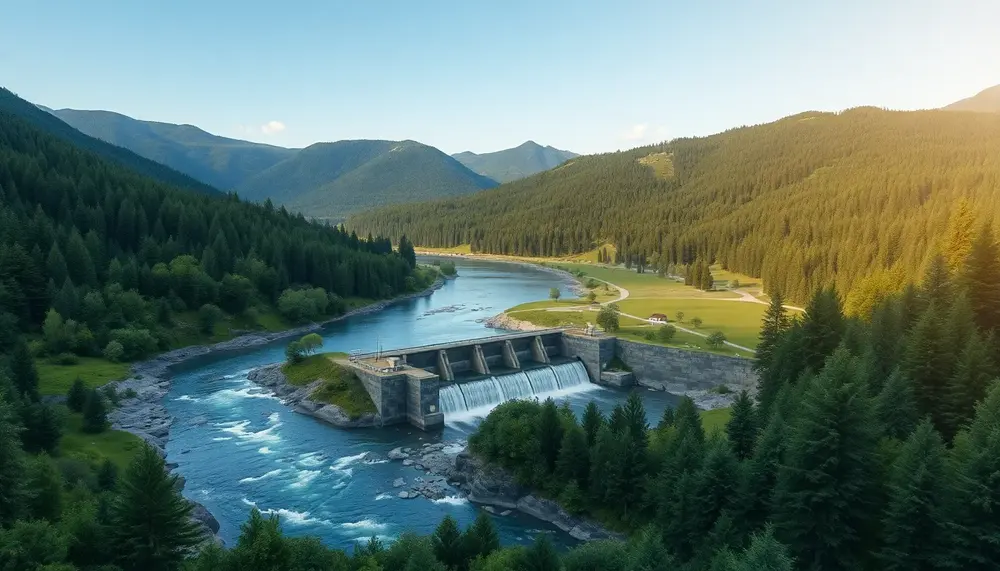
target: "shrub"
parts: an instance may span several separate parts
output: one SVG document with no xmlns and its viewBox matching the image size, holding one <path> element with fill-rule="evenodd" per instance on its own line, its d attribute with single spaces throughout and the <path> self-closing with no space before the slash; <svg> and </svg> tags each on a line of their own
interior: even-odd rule
<svg viewBox="0 0 1000 571">
<path fill-rule="evenodd" d="M 675 314 L 675 318 L 677 322 L 683 322 L 684 318 L 685 315 L 683 311 L 677 311 Z"/>
<path fill-rule="evenodd" d="M 454 262 L 450 261 L 443 262 L 439 262 L 439 266 L 442 274 L 446 276 L 452 276 L 456 275 L 457 271 Z"/>
<path fill-rule="evenodd" d="M 67 395 L 67 407 L 72 411 L 77 413 L 82 412 L 87 396 L 87 390 L 82 380 L 78 376 L 74 381 Z"/>
<path fill-rule="evenodd" d="M 668 324 L 664 324 L 658 329 L 657 333 L 657 337 L 660 341 L 665 343 L 671 341 L 674 337 L 676 333 L 676 328 L 672 325 Z"/>
<path fill-rule="evenodd" d="M 223 315 L 222 310 L 214 304 L 205 304 L 200 307 L 198 314 L 199 329 L 204 333 L 210 335 L 214 333 L 216 323 L 220 320 Z"/>
<path fill-rule="evenodd" d="M 597 296 L 597 295 L 594 291 L 590 291 L 589 293 L 588 291 L 587 297 L 588 301 L 592 303 L 596 300 Z"/>
<path fill-rule="evenodd" d="M 650 341 L 654 341 L 657 337 L 656 333 L 655 332 L 650 330 L 651 331 L 646 331 L 643 336 L 645 340 Z"/>
<path fill-rule="evenodd" d="M 553 287 L 551 289 L 550 287 L 549 295 L 550 299 L 557 300 L 561 297 L 561 293 L 559 289 L 560 288 Z"/>
<path fill-rule="evenodd" d="M 50 362 L 57 365 L 66 366 L 74 365 L 79 363 L 79 358 L 77 355 L 70 353 L 60 353 L 50 359 Z"/>
<path fill-rule="evenodd" d="M 700 328 L 703 323 L 703 321 L 698 316 L 691 318 L 690 323 L 696 328 Z"/>
<path fill-rule="evenodd" d="M 157 349 L 158 345 L 157 339 L 153 335 L 148 329 L 139 329 L 128 327 L 111 331 L 111 338 L 119 343 L 124 350 L 123 360 L 131 360 L 140 358 Z"/>
<path fill-rule="evenodd" d="M 108 401 L 113 407 L 119 406 L 120 402 L 119 394 L 116 389 L 113 385 L 109 385 L 100 390 L 101 392 Z"/>
<path fill-rule="evenodd" d="M 598 287 L 599 283 L 595 279 L 591 278 L 589 279 L 588 279 L 585 285 L 588 289 L 593 289 Z"/>
<path fill-rule="evenodd" d="M 83 419 L 82 430 L 87 433 L 99 433 L 104 431 L 107 426 L 106 408 L 102 397 L 95 389 L 88 392 L 83 411 Z"/>
<path fill-rule="evenodd" d="M 292 363 L 300 363 L 304 358 L 304 349 L 300 341 L 292 341 L 287 345 L 285 352 L 288 361 Z"/>
<path fill-rule="evenodd" d="M 718 348 L 722 346 L 727 340 L 725 336 L 722 332 L 717 331 L 710 334 L 706 339 L 706 344 L 711 347 Z"/>
<path fill-rule="evenodd" d="M 125 352 L 121 343 L 115 340 L 113 340 L 108 342 L 103 352 L 104 357 L 110 361 L 115 362 L 120 362 L 123 360 Z"/>
<path fill-rule="evenodd" d="M 620 326 L 619 322 L 618 309 L 617 304 L 610 304 L 601 308 L 596 319 L 598 325 L 606 332 L 614 332 L 619 330 Z"/>
</svg>

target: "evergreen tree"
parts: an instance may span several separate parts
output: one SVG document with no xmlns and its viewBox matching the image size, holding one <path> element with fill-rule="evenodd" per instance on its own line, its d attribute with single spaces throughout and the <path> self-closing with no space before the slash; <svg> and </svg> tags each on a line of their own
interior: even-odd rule
<svg viewBox="0 0 1000 571">
<path fill-rule="evenodd" d="M 747 530 L 753 530 L 762 528 L 773 510 L 772 501 L 774 489 L 778 478 L 779 469 L 783 462 L 788 443 L 789 428 L 780 409 L 773 412 L 756 446 L 753 458 L 749 460 L 740 487 L 738 512 Z"/>
<path fill-rule="evenodd" d="M 803 342 L 806 364 L 812 371 L 817 372 L 823 368 L 825 360 L 839 345 L 845 329 L 845 324 L 839 298 L 834 288 L 826 288 L 817 292 L 807 305 L 802 328 Z"/>
<path fill-rule="evenodd" d="M 781 334 L 788 326 L 788 320 L 786 311 L 784 307 L 784 298 L 779 290 L 771 293 L 769 306 L 764 315 L 759 336 L 759 342 L 756 349 L 754 367 L 758 374 L 769 365 L 780 340 Z"/>
<path fill-rule="evenodd" d="M 27 496 L 26 511 L 31 518 L 47 520 L 55 523 L 61 515 L 63 506 L 62 497 L 62 478 L 55 468 L 48 454 L 42 453 L 31 462 L 28 481 L 26 486 Z"/>
<path fill-rule="evenodd" d="M 956 206 L 951 215 L 948 226 L 945 241 L 944 255 L 946 259 L 948 267 L 953 274 L 960 272 L 966 261 L 972 248 L 975 223 L 975 215 L 970 203 L 965 197 L 958 201 Z"/>
<path fill-rule="evenodd" d="M 612 431 L 608 425 L 603 425 L 598 433 L 597 439 L 592 451 L 591 459 L 590 492 L 592 498 L 600 504 L 613 502 L 617 503 L 623 492 L 623 479 L 621 457 L 624 451 L 622 443 L 618 434 Z"/>
<path fill-rule="evenodd" d="M 290 568 L 291 553 L 279 527 L 279 518 L 275 515 L 265 518 L 256 507 L 251 510 L 250 517 L 241 526 L 241 532 L 236 545 L 229 554 L 233 569 L 258 569 L 272 571 Z M 154 543 L 149 546 L 143 545 L 135 550 L 141 553 L 136 558 L 146 560 L 166 568 L 174 567 L 174 552 L 178 547 L 159 553 L 161 547 Z M 147 535 L 155 537 L 159 540 L 158 534 L 172 531 L 165 528 L 161 530 L 142 525 L 142 531 L 137 534 L 141 539 Z M 166 539 L 173 545 L 195 540 L 197 536 L 193 526 L 187 536 Z M 155 498 L 165 506 L 170 505 L 162 491 L 157 490 Z M 166 511 L 174 518 L 179 511 L 178 505 L 171 505 Z M 151 498 L 147 502 L 156 501 Z"/>
<path fill-rule="evenodd" d="M 54 283 L 59 284 L 63 283 L 68 278 L 68 271 L 66 261 L 62 253 L 59 248 L 57 243 L 53 242 L 48 254 L 46 262 L 46 268 L 48 276 Z"/>
<path fill-rule="evenodd" d="M 793 428 L 784 465 L 780 469 L 774 497 L 774 521 L 779 535 L 805 567 L 817 569 L 846 571 L 864 567 L 873 533 L 871 515 L 879 510 L 876 474 L 876 452 L 877 438 L 872 411 L 861 384 L 857 382 L 853 360 L 843 348 L 833 356 L 823 373 L 810 384 L 800 405 L 802 409 Z"/>
<path fill-rule="evenodd" d="M 20 443 L 19 429 L 10 407 L 6 402 L 4 395 L 0 394 L 0 524 L 9 525 L 20 515 L 24 506 L 25 496 L 24 486 L 26 467 Z"/>
<path fill-rule="evenodd" d="M 675 422 L 674 424 L 677 428 L 677 442 L 689 437 L 702 444 L 705 438 L 704 430 L 701 423 L 701 418 L 696 406 L 693 401 L 688 397 L 682 397 L 679 402 L 675 410 Z"/>
<path fill-rule="evenodd" d="M 22 444 L 27 452 L 36 453 L 41 451 L 54 452 L 57 446 L 62 433 L 61 420 L 54 410 L 52 405 L 41 402 L 22 402 L 20 411 L 22 424 L 24 429 L 21 433 Z"/>
<path fill-rule="evenodd" d="M 641 397 L 633 391 L 629 396 L 623 409 L 624 429 L 622 435 L 624 439 L 623 446 L 625 454 L 621 460 L 622 466 L 622 476 L 623 494 L 621 498 L 624 515 L 628 518 L 629 508 L 639 504 L 645 495 L 644 490 L 648 460 L 647 456 L 648 448 L 648 425 L 646 421 L 646 415 Z"/>
<path fill-rule="evenodd" d="M 992 229 L 987 224 L 980 232 L 973 243 L 962 272 L 962 280 L 973 309 L 978 325 L 985 331 L 1000 328 L 1000 252 L 994 239 Z"/>
<path fill-rule="evenodd" d="M 10 370 L 15 388 L 19 397 L 26 398 L 31 401 L 39 400 L 38 383 L 38 376 L 32 356 L 26 343 L 21 337 L 15 345 L 8 361 L 8 366 Z"/>
<path fill-rule="evenodd" d="M 892 571 L 952 569 L 949 548 L 949 520 L 946 509 L 949 504 L 943 443 L 930 422 L 925 420 L 917 427 L 904 446 L 893 467 L 889 487 L 889 500 L 883 523 L 885 541 L 880 556 L 884 569 Z"/>
<path fill-rule="evenodd" d="M 597 435 L 600 429 L 605 423 L 604 417 L 600 410 L 594 401 L 590 401 L 586 407 L 583 416 L 582 423 L 586 436 L 588 447 L 593 447 L 596 441 Z"/>
<path fill-rule="evenodd" d="M 83 410 L 83 423 L 82 428 L 84 432 L 91 433 L 99 433 L 104 431 L 107 427 L 107 411 L 102 397 L 96 390 L 91 389 L 87 394 Z"/>
<path fill-rule="evenodd" d="M 775 539 L 771 528 L 760 534 L 755 534 L 746 550 L 737 555 L 727 552 L 723 553 L 713 564 L 712 571 L 792 571 L 795 567 L 794 561 L 789 555 L 786 547 Z"/>
<path fill-rule="evenodd" d="M 583 429 L 574 425 L 565 434 L 556 464 L 556 474 L 560 482 L 566 483 L 574 479 L 581 487 L 586 488 L 590 469 L 589 448 L 587 444 L 586 435 Z"/>
<path fill-rule="evenodd" d="M 975 417 L 967 433 L 961 434 L 957 440 L 954 454 L 957 466 L 956 491 L 955 505 L 957 509 L 956 514 L 954 559 L 962 570 L 977 571 L 995 569 L 1000 557 L 1000 488 L 997 484 L 997 476 L 1000 472 L 1000 383 L 993 383 L 987 395 L 977 407 Z"/>
<path fill-rule="evenodd" d="M 544 534 L 538 534 L 533 543 L 523 554 L 517 566 L 517 571 L 561 571 L 562 566 L 559 555 L 548 536 Z"/>
<path fill-rule="evenodd" d="M 189 518 L 191 506 L 178 492 L 177 477 L 168 475 L 162 458 L 152 447 L 145 445 L 138 453 L 119 483 L 119 491 L 111 507 L 115 550 L 125 571 L 154 571 L 175 569 L 186 551 L 199 541 L 199 531 Z"/>
<path fill-rule="evenodd" d="M 917 425 L 919 418 L 911 381 L 898 369 L 892 373 L 874 402 L 875 417 L 884 434 L 889 437 L 905 441 Z"/>
<path fill-rule="evenodd" d="M 486 511 L 480 511 L 472 525 L 468 528 L 463 536 L 463 543 L 466 556 L 471 560 L 480 557 L 485 558 L 501 548 L 499 537 L 492 519 Z"/>
<path fill-rule="evenodd" d="M 727 442 L 719 436 L 713 437 L 708 446 L 704 461 L 699 471 L 694 475 L 693 502 L 700 508 L 691 515 L 686 522 L 680 524 L 688 529 L 685 541 L 690 551 L 681 551 L 693 553 L 723 514 L 735 506 L 737 499 L 737 490 L 738 480 L 733 476 L 739 473 L 738 461 Z"/>
<path fill-rule="evenodd" d="M 87 390 L 85 385 L 80 377 L 77 377 L 74 381 L 68 393 L 66 403 L 68 408 L 73 412 L 82 413 L 87 397 Z"/>
<path fill-rule="evenodd" d="M 669 406 L 665 408 L 660 420 L 657 426 L 657 431 L 663 431 L 669 428 L 674 426 L 675 422 L 675 418 L 674 409 Z"/>
<path fill-rule="evenodd" d="M 930 414 L 936 427 L 945 426 L 944 409 L 946 384 L 949 377 L 953 360 L 955 356 L 951 349 L 946 347 L 942 323 L 936 305 L 930 305 L 913 327 L 908 337 L 903 358 L 903 371 L 906 377 L 912 380 L 918 409 L 921 414 Z"/>
<path fill-rule="evenodd" d="M 753 402 L 745 389 L 740 394 L 732 406 L 730 419 L 726 425 L 726 432 L 730 444 L 738 460 L 748 459 L 753 455 L 753 451 L 757 438 L 758 430 L 756 417 Z"/>
<path fill-rule="evenodd" d="M 97 479 L 98 488 L 103 491 L 112 491 L 116 486 L 118 475 L 118 471 L 116 466 L 110 459 L 105 459 L 98 470 Z"/>
<path fill-rule="evenodd" d="M 456 521 L 448 514 L 441 522 L 431 536 L 434 556 L 447 567 L 451 569 L 460 569 L 466 560 L 463 542 L 463 537 Z"/>
<path fill-rule="evenodd" d="M 975 411 L 975 404 L 985 396 L 989 383 L 997 376 L 997 370 L 991 355 L 990 343 L 985 341 L 977 333 L 973 333 L 962 349 L 955 372 L 948 382 L 945 392 L 945 402 L 941 404 L 945 410 L 943 417 L 943 436 L 950 442 L 954 435 L 971 420 Z"/>
<path fill-rule="evenodd" d="M 398 250 L 401 257 L 408 264 L 410 268 L 414 268 L 416 265 L 416 260 L 414 248 L 412 243 L 405 234 L 400 237 Z"/>
<path fill-rule="evenodd" d="M 554 471 L 563 437 L 563 427 L 561 423 L 557 406 L 551 398 L 547 398 L 543 404 L 539 417 L 536 431 L 539 444 L 539 450 L 543 462 L 544 474 L 548 475 Z"/>
<path fill-rule="evenodd" d="M 920 292 L 922 300 L 925 306 L 934 303 L 939 307 L 947 307 L 952 301 L 954 294 L 949 267 L 944 257 L 939 254 L 932 256 L 924 275 Z"/>
</svg>

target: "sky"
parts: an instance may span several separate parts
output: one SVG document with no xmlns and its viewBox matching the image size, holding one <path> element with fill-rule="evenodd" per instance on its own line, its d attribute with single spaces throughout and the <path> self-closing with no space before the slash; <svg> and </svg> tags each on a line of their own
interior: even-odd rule
<svg viewBox="0 0 1000 571">
<path fill-rule="evenodd" d="M 280 0 L 5 0 L 0 28 L 0 84 L 32 102 L 55 108 L 104 109 L 147 120 L 192 124 L 219 135 L 291 147 L 343 139 L 414 139 L 448 152 L 500 150 L 529 140 L 581 153 L 603 152 L 770 121 L 805 110 L 835 111 L 861 105 L 911 109 L 939 107 L 1000 83 L 1000 0 L 604 0 L 464 0 Z"/>
</svg>

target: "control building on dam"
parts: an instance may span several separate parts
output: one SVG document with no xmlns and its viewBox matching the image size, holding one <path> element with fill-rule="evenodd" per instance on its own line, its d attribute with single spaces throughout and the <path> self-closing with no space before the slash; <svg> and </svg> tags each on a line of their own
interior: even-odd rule
<svg viewBox="0 0 1000 571">
<path fill-rule="evenodd" d="M 371 397 L 384 424 L 409 423 L 424 430 L 442 426 L 445 416 L 471 414 L 507 400 L 571 389 L 590 382 L 622 387 L 636 383 L 676 392 L 725 384 L 752 387 L 755 383 L 749 360 L 632 342 L 605 335 L 591 335 L 559 329 L 512 333 L 482 338 L 356 355 L 340 363 L 353 369 Z M 614 357 L 619 358 L 631 371 L 606 371 Z"/>
</svg>

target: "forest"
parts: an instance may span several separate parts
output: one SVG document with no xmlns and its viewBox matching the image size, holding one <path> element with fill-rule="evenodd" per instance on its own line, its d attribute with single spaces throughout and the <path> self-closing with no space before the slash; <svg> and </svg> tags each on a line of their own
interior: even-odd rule
<svg viewBox="0 0 1000 571">
<path fill-rule="evenodd" d="M 768 124 L 740 128 L 703 138 L 685 138 L 626 151 L 576 158 L 552 170 L 467 197 L 416 204 L 390 206 L 351 217 L 348 228 L 393 237 L 406 233 L 418 246 L 443 247 L 470 244 L 474 252 L 523 256 L 557 256 L 588 251 L 611 242 L 617 249 L 621 263 L 692 264 L 698 259 L 762 279 L 769 290 L 781 291 L 789 300 L 804 304 L 816 289 L 834 284 L 845 297 L 869 276 L 883 276 L 895 291 L 921 275 L 931 250 L 937 246 L 957 205 L 965 201 L 975 223 L 997 223 L 1000 210 L 1000 115 L 935 111 L 901 112 L 859 107 L 839 113 L 806 112 Z"/>
</svg>

